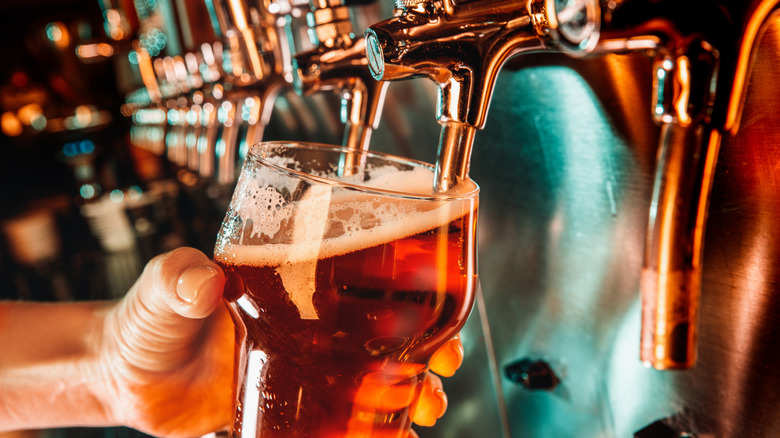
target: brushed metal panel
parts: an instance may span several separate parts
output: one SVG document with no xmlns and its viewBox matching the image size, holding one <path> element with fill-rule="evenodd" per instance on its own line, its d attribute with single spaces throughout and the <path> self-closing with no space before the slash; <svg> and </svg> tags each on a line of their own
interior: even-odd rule
<svg viewBox="0 0 780 438">
<path fill-rule="evenodd" d="M 663 372 L 644 368 L 639 361 L 640 302 L 638 287 L 658 133 L 649 116 L 649 61 L 639 56 L 612 56 L 600 60 L 574 61 L 546 54 L 501 73 L 485 130 L 477 135 L 471 175 L 482 186 L 479 268 L 498 370 L 520 358 L 545 358 L 562 381 L 553 391 L 532 391 L 518 387 L 502 376 L 493 394 L 499 398 L 498 407 L 506 405 L 507 436 L 540 437 L 627 437 L 655 420 L 671 417 L 676 428 L 705 437 L 776 437 L 780 421 L 780 188 L 780 23 L 776 18 L 765 34 L 753 66 L 739 133 L 724 138 L 714 182 L 705 244 L 698 365 L 690 371 Z M 450 410 L 435 428 L 419 433 L 425 437 L 499 437 L 491 391 L 459 390 L 491 373 L 490 346 L 483 352 L 469 356 L 463 370 L 444 383 L 450 397 Z M 464 428 L 461 412 L 483 404 L 485 435 L 476 427 Z M 463 338 L 483 339 L 479 324 L 469 324 Z"/>
</svg>

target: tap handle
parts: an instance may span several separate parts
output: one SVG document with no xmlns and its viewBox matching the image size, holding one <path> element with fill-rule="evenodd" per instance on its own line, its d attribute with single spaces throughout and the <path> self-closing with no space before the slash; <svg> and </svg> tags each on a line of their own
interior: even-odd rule
<svg viewBox="0 0 780 438">
<path fill-rule="evenodd" d="M 647 365 L 659 369 L 690 369 L 696 362 L 697 328 L 701 275 L 701 262 L 707 209 L 720 135 L 707 123 L 714 96 L 711 90 L 712 79 L 716 74 L 716 55 L 706 43 L 694 44 L 668 48 L 670 54 L 660 54 L 655 63 L 653 113 L 662 126 L 649 220 L 641 281 L 642 305 L 641 360 Z"/>
</svg>

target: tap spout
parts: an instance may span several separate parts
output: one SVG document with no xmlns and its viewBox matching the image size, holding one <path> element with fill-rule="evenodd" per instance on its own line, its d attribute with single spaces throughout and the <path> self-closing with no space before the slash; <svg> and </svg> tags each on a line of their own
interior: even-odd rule
<svg viewBox="0 0 780 438">
<path fill-rule="evenodd" d="M 439 87 L 437 118 L 440 123 L 451 121 L 466 124 L 483 129 L 498 72 L 507 60 L 519 54 L 553 50 L 584 52 L 593 48 L 598 37 L 599 19 L 598 2 L 582 1 L 578 14 L 555 9 L 554 2 L 531 0 L 527 2 L 509 1 L 482 1 L 457 5 L 450 1 L 419 2 L 414 7 L 402 8 L 397 16 L 370 26 L 366 33 L 367 53 L 372 74 L 379 80 L 395 80 L 422 77 L 431 78 Z M 576 21 L 583 23 L 579 34 L 573 31 L 566 34 L 575 38 L 571 40 L 564 37 L 564 25 Z"/>
<path fill-rule="evenodd" d="M 319 46 L 312 50 L 296 54 L 293 63 L 293 87 L 299 94 L 306 95 L 329 90 L 339 93 L 341 100 L 341 119 L 345 127 L 342 145 L 353 150 L 362 150 L 368 147 L 372 131 L 378 127 L 388 82 L 374 80 L 369 71 L 365 51 L 364 39 L 359 39 L 334 47 Z"/>
<path fill-rule="evenodd" d="M 442 126 L 436 166 L 435 191 L 447 191 L 468 177 L 470 156 L 476 131 L 484 127 L 497 75 L 507 60 L 517 55 L 552 50 L 575 54 L 588 52 L 594 47 L 599 35 L 600 11 L 598 0 L 582 0 L 571 5 L 549 0 L 509 1 L 505 0 L 456 3 L 452 0 L 405 0 L 397 2 L 398 12 L 395 17 L 370 26 L 366 32 L 366 50 L 371 74 L 378 80 L 399 80 L 420 77 L 428 78 L 438 85 L 436 118 Z"/>
</svg>

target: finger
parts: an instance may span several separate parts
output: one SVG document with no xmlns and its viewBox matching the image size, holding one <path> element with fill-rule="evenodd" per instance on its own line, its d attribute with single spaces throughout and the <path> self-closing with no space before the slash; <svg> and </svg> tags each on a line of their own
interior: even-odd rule
<svg viewBox="0 0 780 438">
<path fill-rule="evenodd" d="M 436 374 L 428 373 L 424 383 L 423 388 L 417 402 L 410 411 L 410 416 L 413 422 L 421 426 L 433 426 L 436 422 L 445 412 L 447 408 L 448 402 L 446 395 L 443 390 L 441 380 Z"/>
<path fill-rule="evenodd" d="M 143 274 L 143 284 L 139 291 L 142 300 L 151 306 L 155 306 L 164 312 L 170 310 L 179 315 L 189 318 L 199 319 L 210 315 L 220 303 L 225 282 L 225 277 L 220 267 L 210 260 L 201 252 L 192 248 L 180 248 L 157 257 L 150 262 Z"/>
<path fill-rule="evenodd" d="M 415 391 L 424 371 L 424 364 L 400 364 L 396 366 L 387 366 L 380 371 L 370 372 L 362 378 L 353 403 L 364 411 L 375 412 L 392 412 L 408 407 L 414 399 Z"/>
<path fill-rule="evenodd" d="M 451 377 L 462 364 L 464 356 L 464 349 L 458 334 L 446 343 L 435 352 L 429 363 L 430 370 L 439 375 L 445 377 Z"/>
</svg>

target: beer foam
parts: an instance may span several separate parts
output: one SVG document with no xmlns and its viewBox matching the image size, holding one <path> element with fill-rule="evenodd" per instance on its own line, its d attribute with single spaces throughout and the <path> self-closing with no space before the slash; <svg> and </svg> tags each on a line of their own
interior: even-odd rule
<svg viewBox="0 0 780 438">
<path fill-rule="evenodd" d="M 251 245 L 228 243 L 221 232 L 214 259 L 227 264 L 276 267 L 285 264 L 302 263 L 356 251 L 413 235 L 444 225 L 466 214 L 470 204 L 463 200 L 422 201 L 400 197 L 375 196 L 369 193 L 327 186 L 319 186 L 318 190 L 307 198 L 280 207 L 280 195 L 272 193 L 266 186 L 253 192 L 253 205 L 238 205 L 238 215 L 244 219 L 252 219 L 252 237 L 279 231 L 279 221 L 292 219 L 296 222 L 291 243 L 270 243 Z M 400 171 L 395 168 L 382 169 L 378 172 L 372 171 L 372 178 L 361 185 L 376 188 L 392 187 L 396 191 L 424 196 L 431 193 L 433 174 L 430 169 L 416 167 L 408 171 Z M 318 227 L 313 224 L 329 222 L 331 233 L 334 228 L 341 234 L 329 238 L 323 224 Z M 327 221 L 323 220 L 323 211 L 330 211 Z"/>
</svg>

